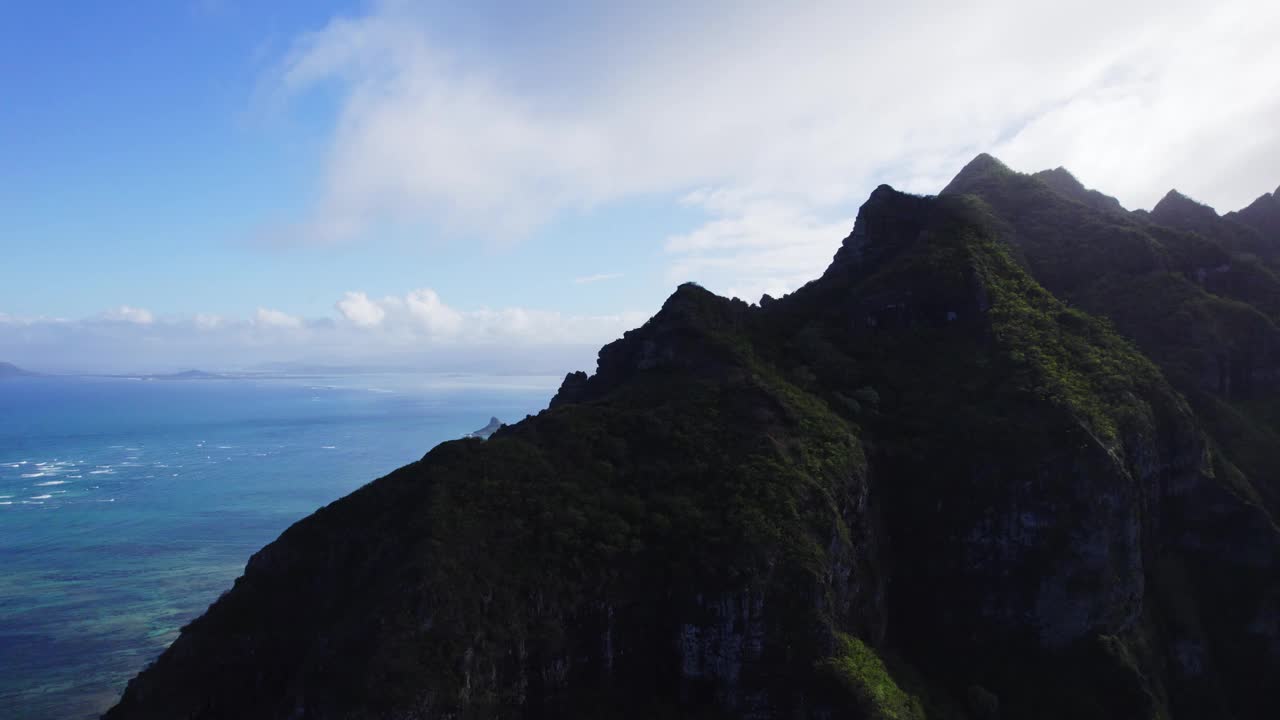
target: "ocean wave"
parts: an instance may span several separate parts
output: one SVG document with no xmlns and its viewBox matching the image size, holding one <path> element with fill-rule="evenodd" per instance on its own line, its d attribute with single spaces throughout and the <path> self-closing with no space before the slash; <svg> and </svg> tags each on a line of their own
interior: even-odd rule
<svg viewBox="0 0 1280 720">
<path fill-rule="evenodd" d="M 20 475 L 21 478 L 33 478 L 44 477 L 49 473 L 42 472 L 33 473 L 23 474 Z"/>
<path fill-rule="evenodd" d="M 109 469 L 102 469 L 89 471 L 89 474 L 93 475 L 106 474 L 115 474 L 115 470 L 107 468 Z"/>
<path fill-rule="evenodd" d="M 0 501 L 0 505 L 10 505 L 15 504 L 11 501 Z"/>
<path fill-rule="evenodd" d="M 330 445 L 325 445 L 320 447 L 322 448 L 320 449 L 336 449 L 336 446 Z"/>
<path fill-rule="evenodd" d="M 63 480 L 54 480 L 37 483 L 35 485 L 36 487 L 53 486 L 59 485 L 66 484 L 67 481 Z"/>
<path fill-rule="evenodd" d="M 42 494 L 44 495 L 30 496 L 30 500 L 44 500 L 52 498 L 52 494 Z"/>
</svg>

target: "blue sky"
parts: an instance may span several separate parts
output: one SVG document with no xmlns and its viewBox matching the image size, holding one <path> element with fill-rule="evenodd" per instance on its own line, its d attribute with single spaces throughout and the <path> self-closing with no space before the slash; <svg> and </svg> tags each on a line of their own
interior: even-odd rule
<svg viewBox="0 0 1280 720">
<path fill-rule="evenodd" d="M 640 272 L 656 270 L 661 238 L 677 227 L 642 201 L 630 207 L 600 207 L 559 217 L 517 241 L 460 237 L 433 238 L 432 228 L 392 229 L 348 242 L 300 247 L 263 237 L 264 230 L 305 208 L 321 173 L 333 105 L 316 96 L 285 112 L 269 112 L 257 94 L 278 55 L 298 31 L 323 26 L 342 6 L 336 3 L 155 2 L 122 4 L 59 3 L 14 5 L 0 33 L 0 66 L 15 70 L 0 75 L 0 97 L 10 98 L 0 122 L 5 162 L 0 172 L 0 204 L 7 261 L 0 307 L 13 316 L 82 317 L 123 303 L 169 314 L 217 313 L 246 316 L 262 305 L 308 316 L 327 314 L 343 291 L 362 286 L 376 292 L 400 292 L 426 285 L 469 305 L 510 305 L 537 299 L 546 307 L 567 308 L 586 299 L 573 278 L 612 273 L 621 263 Z M 654 298 L 634 282 L 594 288 L 591 301 L 607 311 Z M 611 252 L 599 253 L 594 233 L 609 227 Z"/>
<path fill-rule="evenodd" d="M 679 281 L 691 280 L 749 300 L 790 290 L 822 271 L 870 189 L 882 181 L 913 192 L 935 192 L 971 155 L 988 150 L 1023 171 L 1063 165 L 1131 207 L 1148 207 L 1172 186 L 1224 210 L 1240 206 L 1280 181 L 1280 54 L 1272 34 L 1280 19 L 1275 3 L 1235 0 L 1215 5 L 1174 2 L 1044 4 L 989 0 L 972 3 L 759 3 L 547 4 L 196 0 L 122 3 L 5 3 L 0 22 L 0 359 L 56 369 L 246 366 L 271 360 L 484 357 L 496 347 L 598 346 L 645 319 Z"/>
</svg>

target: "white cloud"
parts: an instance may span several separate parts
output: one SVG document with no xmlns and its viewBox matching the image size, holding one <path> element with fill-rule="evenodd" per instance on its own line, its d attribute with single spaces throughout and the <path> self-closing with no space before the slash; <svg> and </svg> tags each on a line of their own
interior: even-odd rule
<svg viewBox="0 0 1280 720">
<path fill-rule="evenodd" d="M 446 304 L 435 290 L 421 287 L 400 296 L 388 296 L 375 301 L 362 292 L 348 292 L 345 297 L 359 296 L 366 305 L 365 311 L 381 318 L 378 325 L 386 340 L 398 342 L 429 342 L 434 344 L 486 346 L 496 344 L 579 344 L 598 345 L 618 337 L 626 330 L 643 322 L 648 315 L 634 312 L 602 315 L 581 315 L 518 307 L 461 310 Z"/>
<path fill-rule="evenodd" d="M 193 317 L 193 322 L 197 328 L 208 330 L 216 329 L 223 326 L 227 320 L 217 314 L 199 313 Z"/>
<path fill-rule="evenodd" d="M 699 190 L 686 197 L 684 203 L 703 207 L 717 217 L 689 233 L 668 237 L 665 243 L 665 251 L 673 260 L 667 279 L 674 283 L 695 279 L 714 290 L 752 302 L 765 293 L 778 297 L 816 277 L 830 261 L 835 248 L 848 233 L 853 221 L 852 216 L 828 222 L 788 204 L 772 202 L 768 199 Z"/>
<path fill-rule="evenodd" d="M 406 368 L 437 367 L 444 361 L 469 372 L 561 372 L 589 368 L 596 349 L 646 320 L 644 312 L 583 315 L 520 307 L 460 309 L 447 304 L 434 289 L 423 288 L 377 300 L 360 291 L 347 292 L 335 303 L 333 316 L 305 318 L 262 306 L 249 316 L 239 318 L 203 313 L 185 317 L 151 318 L 135 308 L 117 309 L 80 320 L 17 317 L 0 312 L 0 348 L 4 348 L 4 360 L 39 369 L 69 369 L 83 372 L 239 368 L 267 361 L 299 361 L 329 365 L 349 363 L 380 367 L 397 363 Z"/>
<path fill-rule="evenodd" d="M 104 312 L 101 316 L 102 319 L 109 322 L 131 323 L 139 325 L 149 325 L 153 323 L 155 319 L 152 313 L 146 309 L 133 307 L 126 305 L 122 305 L 118 307 Z"/>
<path fill-rule="evenodd" d="M 461 314 L 443 303 L 436 292 L 430 289 L 420 289 L 411 292 L 404 298 L 403 303 L 414 320 L 430 335 L 449 337 L 456 334 L 462 327 L 463 323 Z"/>
<path fill-rule="evenodd" d="M 385 316 L 385 311 L 376 303 L 370 300 L 366 294 L 361 292 L 347 292 L 342 299 L 337 302 L 335 306 L 342 316 L 352 323 L 359 327 L 371 328 L 381 324 Z"/>
<path fill-rule="evenodd" d="M 618 279 L 624 276 L 622 273 L 600 273 L 577 277 L 573 279 L 573 284 L 590 284 Z"/>
<path fill-rule="evenodd" d="M 254 324 L 262 327 L 273 328 L 278 328 L 297 329 L 303 327 L 303 322 L 301 318 L 293 316 L 278 310 L 259 307 L 254 316 Z"/>
<path fill-rule="evenodd" d="M 317 206 L 299 225 L 312 239 L 353 238 L 388 220 L 501 237 L 520 234 L 560 212 L 643 195 L 679 195 L 708 214 L 705 226 L 667 240 L 673 276 L 691 273 L 715 287 L 788 289 L 820 272 L 847 230 L 858 203 L 882 180 L 913 192 L 935 192 L 976 152 L 991 151 L 1023 170 L 1062 165 L 1131 206 L 1149 206 L 1171 185 L 1224 209 L 1241 206 L 1275 184 L 1279 164 L 1280 44 L 1273 40 L 1280 4 L 1229 0 L 1210 5 L 1176 0 L 945 3 L 713 3 L 575 6 L 569 14 L 579 32 L 565 33 L 562 23 L 532 24 L 503 43 L 501 54 L 482 41 L 477 52 L 432 29 L 445 26 L 416 4 L 383 1 L 362 16 L 339 18 L 297 39 L 270 84 L 285 101 L 321 85 L 337 90 L 336 120 Z"/>
</svg>

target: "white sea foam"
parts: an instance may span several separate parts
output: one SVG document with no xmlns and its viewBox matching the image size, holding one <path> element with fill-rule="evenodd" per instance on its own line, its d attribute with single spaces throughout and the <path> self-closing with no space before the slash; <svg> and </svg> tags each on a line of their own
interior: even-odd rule
<svg viewBox="0 0 1280 720">
<path fill-rule="evenodd" d="M 69 475 L 66 477 L 73 479 L 81 479 L 83 475 Z"/>
<path fill-rule="evenodd" d="M 101 469 L 89 471 L 89 474 L 93 475 L 106 474 L 114 474 L 114 470 L 110 469 Z"/>
<path fill-rule="evenodd" d="M 219 445 L 218 447 L 217 445 L 217 449 L 233 449 L 234 446 Z"/>
<path fill-rule="evenodd" d="M 11 501 L 0 501 L 0 505 L 10 505 L 15 504 Z"/>
<path fill-rule="evenodd" d="M 44 472 L 39 472 L 35 473 L 21 474 L 20 477 L 22 478 L 34 478 L 43 477 L 48 474 Z"/>
<path fill-rule="evenodd" d="M 53 496 L 50 494 L 42 494 L 44 495 L 31 496 L 30 499 L 35 500 L 44 500 L 49 499 Z"/>
<path fill-rule="evenodd" d="M 336 449 L 336 446 L 330 445 L 324 445 L 326 446 L 321 446 L 321 449 Z"/>
<path fill-rule="evenodd" d="M 66 480 L 53 480 L 51 481 L 41 482 L 34 485 L 38 487 L 51 486 L 66 484 Z"/>
</svg>

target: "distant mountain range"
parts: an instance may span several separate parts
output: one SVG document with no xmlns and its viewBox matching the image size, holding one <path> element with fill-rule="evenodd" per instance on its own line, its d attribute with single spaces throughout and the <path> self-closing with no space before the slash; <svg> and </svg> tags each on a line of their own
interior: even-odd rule
<svg viewBox="0 0 1280 720">
<path fill-rule="evenodd" d="M 7 362 L 0 362 L 0 378 L 31 376 L 37 375 L 37 373 L 25 370 Z"/>
<path fill-rule="evenodd" d="M 790 295 L 757 306 L 681 284 L 652 319 L 600 350 L 595 372 L 569 374 L 547 410 L 478 442 L 452 441 L 295 524 L 249 560 L 242 578 L 132 682 L 108 718 L 588 718 L 615 717 L 1133 720 L 1275 717 L 1280 645 L 1280 205 L 1274 193 L 1226 216 L 1173 191 L 1149 212 L 1131 212 L 1060 168 L 1027 176 L 981 154 L 934 197 L 876 188 L 824 274 Z"/>
</svg>

